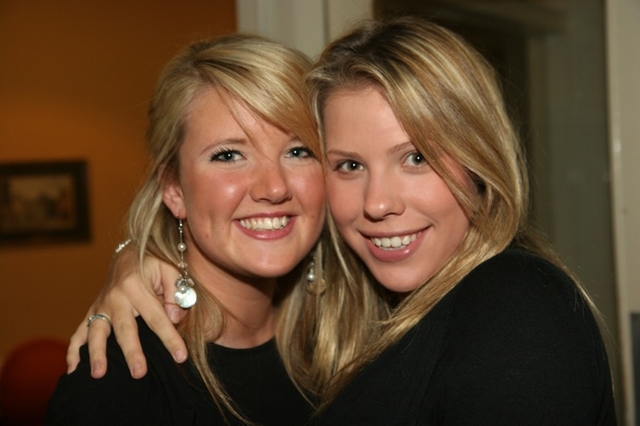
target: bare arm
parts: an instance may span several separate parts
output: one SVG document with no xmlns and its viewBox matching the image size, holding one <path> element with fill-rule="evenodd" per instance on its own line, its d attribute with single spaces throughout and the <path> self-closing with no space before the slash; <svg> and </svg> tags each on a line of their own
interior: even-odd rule
<svg viewBox="0 0 640 426">
<path fill-rule="evenodd" d="M 124 354 L 132 376 L 136 378 L 143 377 L 147 371 L 146 360 L 140 345 L 135 317 L 141 315 L 150 328 L 158 335 L 177 362 L 184 362 L 187 358 L 187 348 L 174 326 L 184 317 L 184 311 L 174 303 L 173 294 L 178 273 L 171 265 L 165 263 L 154 257 L 147 256 L 144 261 L 144 268 L 147 280 L 143 281 L 140 276 L 136 255 L 132 249 L 126 248 L 115 256 L 110 266 L 106 283 L 101 293 L 88 310 L 86 318 L 97 313 L 105 314 L 111 319 L 115 336 Z M 93 321 L 89 328 L 85 319 L 80 324 L 71 338 L 67 354 L 68 373 L 74 371 L 80 359 L 79 349 L 84 343 L 88 343 L 91 362 L 91 373 L 94 378 L 101 378 L 107 371 L 106 348 L 106 341 L 111 332 L 111 327 L 108 322 L 103 320 Z"/>
</svg>

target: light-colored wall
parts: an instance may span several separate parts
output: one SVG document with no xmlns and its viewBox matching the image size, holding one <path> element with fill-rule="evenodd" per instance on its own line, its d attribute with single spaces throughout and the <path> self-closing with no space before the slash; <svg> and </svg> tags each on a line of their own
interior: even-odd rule
<svg viewBox="0 0 640 426">
<path fill-rule="evenodd" d="M 239 30 L 257 33 L 289 45 L 300 50 L 310 57 L 315 59 L 329 41 L 335 38 L 353 23 L 364 18 L 373 17 L 372 0 L 307 0 L 303 1 L 293 0 L 236 0 L 236 4 Z"/>
<path fill-rule="evenodd" d="M 640 2 L 636 0 L 606 0 L 607 51 L 609 106 L 609 133 L 613 196 L 613 211 L 615 250 L 615 261 L 617 277 L 621 350 L 623 355 L 625 402 L 625 410 L 620 417 L 628 425 L 640 424 L 638 407 L 634 407 L 634 393 L 639 393 L 640 389 L 633 389 L 634 371 L 632 361 L 632 348 L 630 321 L 631 313 L 640 313 L 640 189 L 640 113 L 640 25 Z"/>
<path fill-rule="evenodd" d="M 235 1 L 229 0 L 176 2 L 136 0 L 112 2 L 89 2 L 81 0 L 33 1 L 4 0 L 0 4 L 0 162 L 81 159 L 87 160 L 91 231 L 91 241 L 29 245 L 0 245 L 0 278 L 3 284 L 0 299 L 0 361 L 19 341 L 38 336 L 53 336 L 67 339 L 83 318 L 88 307 L 102 285 L 113 248 L 122 237 L 123 216 L 144 170 L 146 155 L 144 144 L 147 103 L 160 68 L 180 47 L 196 38 L 235 31 Z"/>
</svg>

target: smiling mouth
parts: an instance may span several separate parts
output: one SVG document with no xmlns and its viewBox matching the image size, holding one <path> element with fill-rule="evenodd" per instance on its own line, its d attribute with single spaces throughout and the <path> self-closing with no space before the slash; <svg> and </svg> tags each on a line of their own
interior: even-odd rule
<svg viewBox="0 0 640 426">
<path fill-rule="evenodd" d="M 290 217 L 286 216 L 278 217 L 271 218 L 269 217 L 259 218 L 241 219 L 239 222 L 242 227 L 249 230 L 260 231 L 264 231 L 279 230 L 285 228 L 290 221 Z"/>
<path fill-rule="evenodd" d="M 371 237 L 370 239 L 375 246 L 382 249 L 390 250 L 401 249 L 406 247 L 414 241 L 415 241 L 419 234 L 417 233 L 412 234 L 389 237 Z"/>
</svg>

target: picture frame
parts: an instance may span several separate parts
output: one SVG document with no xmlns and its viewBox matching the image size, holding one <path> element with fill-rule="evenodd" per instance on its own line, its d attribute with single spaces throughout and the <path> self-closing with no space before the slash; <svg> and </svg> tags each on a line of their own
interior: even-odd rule
<svg viewBox="0 0 640 426">
<path fill-rule="evenodd" d="M 0 244 L 17 243 L 32 243 L 66 241 L 86 241 L 90 239 L 87 173 L 86 160 L 10 163 L 0 163 Z"/>
</svg>

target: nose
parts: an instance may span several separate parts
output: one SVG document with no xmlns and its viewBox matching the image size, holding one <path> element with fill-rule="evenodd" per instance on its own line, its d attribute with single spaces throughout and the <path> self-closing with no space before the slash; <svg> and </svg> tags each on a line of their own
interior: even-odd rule
<svg viewBox="0 0 640 426">
<path fill-rule="evenodd" d="M 250 191 L 250 195 L 253 200 L 259 202 L 268 202 L 274 204 L 281 203 L 291 198 L 291 188 L 289 183 L 289 179 L 281 165 L 277 164 L 265 164 L 260 170 L 256 171 L 254 181 Z"/>
<path fill-rule="evenodd" d="M 388 176 L 375 175 L 371 175 L 366 184 L 364 204 L 364 214 L 369 220 L 376 221 L 380 221 L 390 216 L 401 215 L 404 211 L 405 205 L 399 185 L 394 185 L 392 177 Z"/>
</svg>

